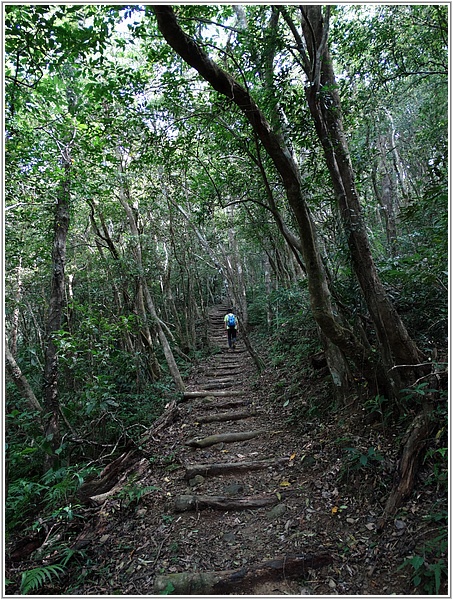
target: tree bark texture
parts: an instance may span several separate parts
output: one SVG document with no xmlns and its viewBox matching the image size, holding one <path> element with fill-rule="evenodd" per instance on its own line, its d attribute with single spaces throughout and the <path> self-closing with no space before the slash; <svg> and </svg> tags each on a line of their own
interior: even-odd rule
<svg viewBox="0 0 453 600">
<path fill-rule="evenodd" d="M 402 449 L 396 472 L 394 478 L 394 482 L 392 490 L 387 500 L 383 515 L 380 520 L 378 526 L 379 530 L 383 528 L 387 519 L 393 516 L 402 503 L 407 499 L 412 491 L 417 471 L 421 458 L 421 454 L 427 443 L 434 423 L 430 416 L 430 411 L 426 410 L 415 417 L 407 431 L 401 445 Z"/>
<path fill-rule="evenodd" d="M 154 594 L 160 594 L 169 587 L 173 587 L 171 593 L 177 595 L 221 595 L 225 593 L 251 593 L 253 586 L 260 582 L 290 578 L 302 577 L 307 574 L 309 569 L 320 568 L 332 564 L 333 560 L 331 555 L 325 553 L 317 555 L 289 555 L 262 562 L 257 565 L 247 566 L 237 569 L 217 572 L 181 573 L 156 576 L 154 583 Z"/>
<path fill-rule="evenodd" d="M 217 434 L 212 435 L 205 438 L 194 438 L 186 442 L 185 445 L 190 447 L 203 448 L 211 446 L 220 443 L 232 443 L 252 439 L 268 432 L 265 430 L 257 430 L 255 431 L 250 431 L 229 433 Z"/>
<path fill-rule="evenodd" d="M 358 195 L 348 146 L 343 127 L 341 105 L 326 36 L 328 23 L 323 21 L 321 5 L 311 5 L 303 8 L 303 32 L 312 68 L 309 74 L 311 85 L 306 86 L 306 95 L 311 114 L 322 146 L 336 196 L 344 229 L 346 234 L 353 267 L 378 336 L 381 355 L 394 393 L 398 394 L 400 388 L 418 375 L 416 366 L 420 363 L 423 357 L 408 333 L 401 319 L 392 304 L 379 277 L 372 255 Z M 406 371 L 406 377 L 401 369 L 396 373 L 389 370 L 395 365 L 415 365 Z M 319 71 L 319 83 L 315 78 Z"/>
<path fill-rule="evenodd" d="M 211 509 L 223 511 L 236 510 L 244 510 L 261 508 L 276 505 L 280 500 L 276 494 L 264 496 L 252 496 L 240 498 L 232 498 L 228 496 L 183 495 L 179 496 L 175 499 L 175 508 L 176 512 L 195 511 L 206 509 Z"/>
<path fill-rule="evenodd" d="M 257 411 L 252 407 L 252 409 L 248 411 L 236 411 L 223 413 L 211 414 L 203 416 L 197 416 L 195 420 L 199 423 L 205 423 L 220 422 L 241 420 L 243 419 L 250 418 L 257 415 Z"/>
<path fill-rule="evenodd" d="M 59 423 L 58 378 L 58 359 L 57 348 L 54 338 L 55 333 L 61 329 L 63 313 L 65 304 L 65 275 L 66 245 L 69 227 L 70 213 L 70 197 L 71 165 L 70 144 L 62 149 L 62 165 L 64 171 L 57 197 L 57 203 L 55 208 L 52 259 L 52 270 L 51 289 L 46 327 L 46 343 L 44 357 L 43 390 L 43 403 L 45 411 L 51 415 L 45 429 L 45 433 L 54 451 L 58 448 L 60 442 Z"/>
</svg>

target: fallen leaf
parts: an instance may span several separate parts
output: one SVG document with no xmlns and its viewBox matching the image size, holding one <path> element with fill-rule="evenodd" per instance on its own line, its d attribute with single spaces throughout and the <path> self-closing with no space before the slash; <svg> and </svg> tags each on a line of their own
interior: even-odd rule
<svg viewBox="0 0 453 600">
<path fill-rule="evenodd" d="M 279 483 L 281 484 L 278 484 L 282 487 L 286 487 L 291 486 L 291 483 L 288 481 L 285 480 Z"/>
<path fill-rule="evenodd" d="M 333 506 L 331 510 L 332 514 L 336 514 L 338 511 L 338 506 Z"/>
<path fill-rule="evenodd" d="M 290 457 L 290 462 L 292 459 L 293 461 L 296 456 L 296 453 L 293 453 Z"/>
</svg>

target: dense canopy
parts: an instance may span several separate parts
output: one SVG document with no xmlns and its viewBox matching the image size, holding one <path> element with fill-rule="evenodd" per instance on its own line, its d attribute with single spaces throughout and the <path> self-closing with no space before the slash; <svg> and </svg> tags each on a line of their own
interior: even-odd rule
<svg viewBox="0 0 453 600">
<path fill-rule="evenodd" d="M 259 373 L 277 367 L 287 373 L 302 372 L 311 356 L 325 357 L 329 404 L 313 396 L 308 405 L 295 395 L 290 408 L 294 415 L 339 410 L 379 414 L 391 431 L 409 427 L 423 413 L 431 445 L 421 444 L 414 456 L 414 464 L 433 456 L 439 478 L 445 474 L 446 425 L 448 114 L 448 5 L 438 4 L 239 5 L 197 5 L 9 4 L 4 6 L 5 154 L 5 294 L 7 534 L 13 540 L 51 512 L 67 513 L 79 486 L 153 423 L 183 390 L 190 369 L 214 350 L 206 343 L 208 308 L 227 300 L 239 316 L 243 339 Z M 438 592 L 442 569 L 432 579 Z"/>
</svg>

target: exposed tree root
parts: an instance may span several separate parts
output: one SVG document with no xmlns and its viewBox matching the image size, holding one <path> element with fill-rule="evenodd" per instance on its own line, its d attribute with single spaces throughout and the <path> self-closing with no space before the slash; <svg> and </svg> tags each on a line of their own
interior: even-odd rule
<svg viewBox="0 0 453 600">
<path fill-rule="evenodd" d="M 154 593 L 159 594 L 167 590 L 170 594 L 181 595 L 218 595 L 230 592 L 236 593 L 245 592 L 250 593 L 252 586 L 263 581 L 294 577 L 301 577 L 307 574 L 309 569 L 314 569 L 326 566 L 333 562 L 332 556 L 325 554 L 319 555 L 290 555 L 263 562 L 257 565 L 238 569 L 215 572 L 193 573 L 176 573 L 167 575 L 157 576 L 154 582 Z"/>
<path fill-rule="evenodd" d="M 250 401 L 241 399 L 236 400 L 230 400 L 217 402 L 213 402 L 209 400 L 202 400 L 199 404 L 193 405 L 193 408 L 197 410 L 204 409 L 214 410 L 221 409 L 232 408 L 242 406 L 246 406 L 250 405 Z"/>
<path fill-rule="evenodd" d="M 186 442 L 185 445 L 190 447 L 205 448 L 220 443 L 230 443 L 252 439 L 266 433 L 266 430 L 255 430 L 257 431 L 235 432 L 233 433 L 217 434 L 212 435 L 205 438 L 194 438 Z"/>
<path fill-rule="evenodd" d="M 382 516 L 378 524 L 378 529 L 382 530 L 388 518 L 392 517 L 396 512 L 399 507 L 409 496 L 412 491 L 417 470 L 421 457 L 422 452 L 425 447 L 434 424 L 430 417 L 430 411 L 424 411 L 415 417 L 408 429 L 401 445 L 402 447 L 401 455 L 394 478 L 394 482 L 392 490 L 388 499 Z"/>
<path fill-rule="evenodd" d="M 219 368 L 215 370 L 206 371 L 204 374 L 207 377 L 217 377 L 221 378 L 222 377 L 242 375 L 242 370 L 240 366 L 232 368 L 228 367 L 224 368 Z"/>
<path fill-rule="evenodd" d="M 252 409 L 251 411 L 225 412 L 227 413 L 211 414 L 197 417 L 196 420 L 199 423 L 222 422 L 227 421 L 232 421 L 244 419 L 252 417 L 257 415 L 257 411 Z"/>
<path fill-rule="evenodd" d="M 211 509 L 223 511 L 255 509 L 274 505 L 281 501 L 283 494 L 279 494 L 280 498 L 275 494 L 262 496 L 252 496 L 241 498 L 232 498 L 228 496 L 187 495 L 178 496 L 175 500 L 175 508 L 176 512 L 195 511 L 206 509 Z"/>
<path fill-rule="evenodd" d="M 271 459 L 259 461 L 247 461 L 232 463 L 213 463 L 189 465 L 185 467 L 185 479 L 191 479 L 197 475 L 208 476 L 219 475 L 227 473 L 265 469 L 271 467 L 276 467 L 289 463 L 289 457 L 285 458 Z"/>
<path fill-rule="evenodd" d="M 209 396 L 222 397 L 239 396 L 244 393 L 240 391 L 219 391 L 201 390 L 199 391 L 189 392 L 185 392 L 182 397 L 182 400 L 186 400 L 194 398 L 204 397 Z"/>
<path fill-rule="evenodd" d="M 82 502 L 100 504 L 108 497 L 119 491 L 127 480 L 128 475 L 132 472 L 141 472 L 141 458 L 137 449 L 133 448 L 122 454 L 106 466 L 102 472 L 96 479 L 84 482 L 78 492 L 78 496 Z M 176 401 L 172 401 L 167 407 L 163 414 L 157 419 L 143 436 L 138 441 L 136 446 L 139 446 L 147 441 L 150 437 L 166 427 L 176 419 L 179 413 L 179 410 L 176 405 Z"/>
<path fill-rule="evenodd" d="M 234 380 L 235 381 L 231 380 L 228 382 L 216 382 L 203 384 L 205 390 L 219 390 L 229 388 L 234 386 L 237 382 Z"/>
</svg>

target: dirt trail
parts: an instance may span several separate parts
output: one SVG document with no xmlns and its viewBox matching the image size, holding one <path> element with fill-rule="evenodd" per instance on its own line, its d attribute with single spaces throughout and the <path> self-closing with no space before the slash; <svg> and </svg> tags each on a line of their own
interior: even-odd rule
<svg viewBox="0 0 453 600">
<path fill-rule="evenodd" d="M 362 492 L 339 490 L 339 473 L 342 468 L 341 451 L 330 439 L 342 434 L 340 423 L 334 417 L 331 424 L 308 422 L 291 429 L 283 403 L 270 402 L 266 395 L 271 382 L 259 376 L 239 337 L 236 350 L 228 350 L 223 322 L 226 306 L 211 309 L 209 316 L 209 344 L 219 350 L 199 365 L 187 382 L 187 391 L 177 408 L 176 418 L 161 428 L 142 446 L 127 486 L 117 494 L 108 497 L 89 525 L 89 554 L 92 566 L 83 569 L 79 584 L 71 587 L 71 594 L 92 595 L 106 594 L 139 595 L 228 595 L 375 594 L 402 593 L 407 590 L 407 575 L 388 577 L 396 568 L 386 563 L 386 552 L 400 544 L 401 530 L 389 531 L 387 538 L 379 539 L 375 524 L 377 517 L 371 491 L 368 499 Z"/>
<path fill-rule="evenodd" d="M 280 443 L 286 424 L 278 421 L 254 389 L 257 376 L 253 363 L 239 337 L 235 350 L 228 349 L 223 321 L 228 307 L 219 306 L 211 310 L 209 317 L 209 341 L 211 346 L 220 347 L 220 352 L 204 363 L 189 383 L 183 402 L 179 405 L 180 419 L 160 435 L 163 445 L 171 441 L 170 451 L 181 467 L 171 472 L 155 485 L 165 483 L 166 509 L 162 524 L 156 529 L 166 537 L 159 556 L 155 562 L 153 593 L 212 594 L 240 593 L 257 594 L 300 594 L 301 586 L 293 581 L 318 564 L 312 554 L 301 552 L 300 539 L 293 535 L 300 515 L 297 505 L 302 498 L 293 487 L 300 462 L 295 447 Z M 233 571 L 235 584 L 228 584 L 231 573 L 222 576 L 221 581 L 212 582 L 212 573 Z M 291 578 L 288 564 L 297 556 L 298 565 Z M 284 559 L 281 565 L 262 565 L 269 559 Z M 321 566 L 331 560 L 324 555 L 318 562 Z M 194 572 L 198 573 L 196 580 L 187 576 Z"/>
<path fill-rule="evenodd" d="M 284 413 L 276 414 L 261 394 L 259 378 L 253 363 L 240 338 L 234 350 L 228 349 L 223 320 L 227 307 L 219 306 L 211 310 L 209 316 L 209 344 L 219 351 L 200 364 L 187 383 L 187 391 L 177 408 L 177 418 L 154 434 L 141 449 L 142 457 L 136 462 L 128 484 L 118 494 L 109 496 L 90 524 L 88 535 L 81 534 L 81 544 L 95 545 L 98 562 L 94 579 L 86 569 L 87 579 L 71 593 L 88 594 L 156 594 L 213 595 L 236 594 L 274 595 L 303 593 L 302 575 L 306 577 L 316 568 L 322 569 L 333 560 L 328 543 L 324 549 L 321 540 L 312 545 L 314 532 L 300 529 L 306 513 L 312 509 L 302 486 L 313 461 L 297 447 L 301 440 L 288 432 Z"/>
</svg>

